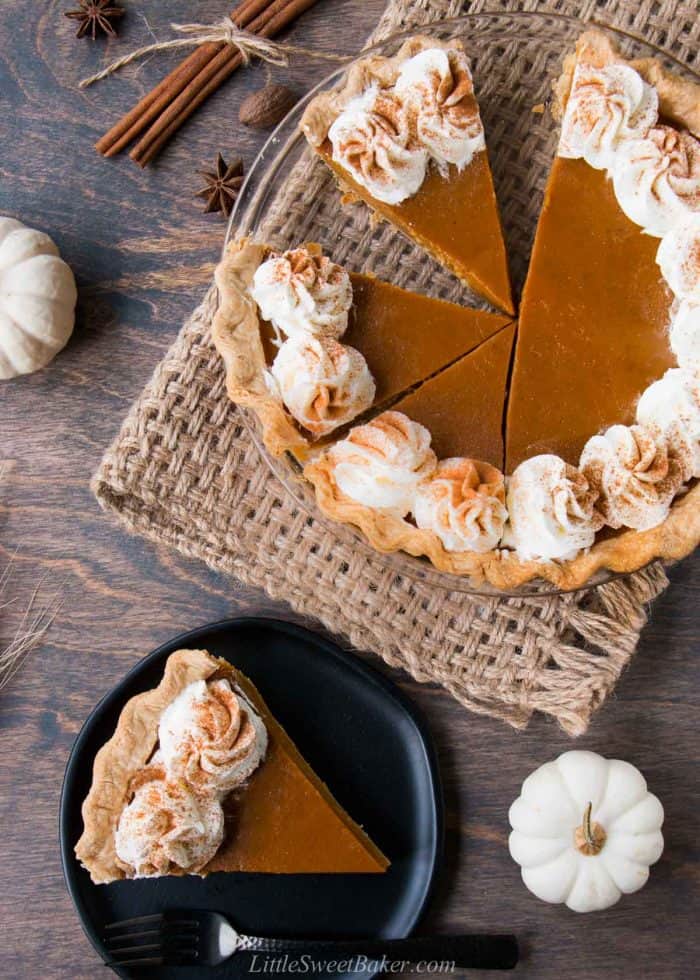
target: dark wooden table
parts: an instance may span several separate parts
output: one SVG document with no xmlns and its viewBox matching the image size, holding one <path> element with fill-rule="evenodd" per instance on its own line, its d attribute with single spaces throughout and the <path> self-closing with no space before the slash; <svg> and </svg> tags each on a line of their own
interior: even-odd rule
<svg viewBox="0 0 700 980">
<path fill-rule="evenodd" d="M 16 604 L 0 614 L 0 646 L 8 637 L 34 586 L 63 594 L 62 608 L 47 638 L 0 697 L 0 856 L 0 977 L 85 980 L 102 975 L 102 967 L 80 928 L 63 883 L 57 840 L 57 812 L 64 765 L 75 736 L 94 703 L 145 653 L 181 630 L 239 613 L 262 612 L 290 618 L 289 608 L 165 550 L 124 534 L 101 513 L 88 489 L 89 479 L 128 408 L 206 287 L 221 245 L 224 224 L 202 214 L 192 195 L 199 182 L 194 172 L 212 163 L 218 150 L 251 163 L 264 136 L 238 126 L 237 109 L 244 94 L 262 84 L 267 70 L 259 66 L 237 76 L 201 110 L 154 167 L 143 173 L 125 157 L 105 162 L 91 148 L 97 137 L 162 75 L 175 56 L 163 55 L 80 94 L 76 82 L 100 64 L 144 42 L 148 25 L 162 38 L 171 19 L 212 21 L 223 12 L 219 0 L 123 3 L 129 9 L 117 42 L 78 41 L 62 12 L 76 3 L 16 1 L 0 5 L 0 211 L 50 232 L 77 274 L 80 293 L 77 330 L 69 347 L 45 372 L 0 386 L 0 459 L 10 464 L 0 495 L 0 568 L 14 555 L 11 590 Z M 581 917 L 539 902 L 526 891 L 506 850 L 508 807 L 529 770 L 575 744 L 551 723 L 537 719 L 526 733 L 516 734 L 501 723 L 470 715 L 442 691 L 393 674 L 426 713 L 439 748 L 446 794 L 448 839 L 445 869 L 425 930 L 516 930 L 529 946 L 519 975 L 543 980 L 697 976 L 698 820 L 698 616 L 700 559 L 686 560 L 671 572 L 672 586 L 655 605 L 633 664 L 578 746 L 626 758 L 641 767 L 666 809 L 666 849 L 646 888 L 605 913 Z M 342 52 L 356 51 L 380 14 L 384 0 L 326 0 L 293 31 L 296 42 Z M 327 64 L 302 60 L 291 69 L 271 73 L 302 91 L 327 71 Z"/>
</svg>

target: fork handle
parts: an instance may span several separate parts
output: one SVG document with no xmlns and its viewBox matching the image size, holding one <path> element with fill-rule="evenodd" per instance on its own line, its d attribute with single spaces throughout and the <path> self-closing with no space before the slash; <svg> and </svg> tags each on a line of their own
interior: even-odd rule
<svg viewBox="0 0 700 980">
<path fill-rule="evenodd" d="M 322 960 L 363 957 L 374 960 L 398 961 L 403 960 L 412 963 L 432 961 L 450 961 L 456 969 L 480 969 L 509 970 L 514 968 L 518 961 L 518 944 L 515 935 L 472 935 L 460 935 L 423 937 L 388 940 L 374 939 L 324 940 L 303 940 L 239 936 L 239 950 L 260 953 L 289 954 Z"/>
</svg>

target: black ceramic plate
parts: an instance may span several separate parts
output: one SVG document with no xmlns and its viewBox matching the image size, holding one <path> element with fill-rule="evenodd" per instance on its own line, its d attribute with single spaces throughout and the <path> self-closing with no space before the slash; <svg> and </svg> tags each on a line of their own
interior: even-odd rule
<svg viewBox="0 0 700 980">
<path fill-rule="evenodd" d="M 106 956 L 101 940 L 105 923 L 170 907 L 207 908 L 225 913 L 242 932 L 264 935 L 351 937 L 355 936 L 404 937 L 413 930 L 427 903 L 442 849 L 442 798 L 435 756 L 427 731 L 416 710 L 393 684 L 351 655 L 313 633 L 293 625 L 269 619 L 242 618 L 208 626 L 177 637 L 145 658 L 99 703 L 80 732 L 67 765 L 60 808 L 60 836 L 65 879 L 85 931 L 100 956 Z M 384 875 L 271 875 L 238 873 L 118 882 L 96 887 L 74 857 L 73 848 L 82 831 L 81 804 L 89 789 L 95 753 L 114 731 L 120 710 L 130 697 L 159 683 L 168 654 L 181 647 L 202 648 L 225 658 L 249 676 L 306 758 L 354 819 L 364 827 L 393 863 Z M 245 954 L 238 954 L 217 969 L 184 968 L 149 971 L 149 977 L 239 977 L 247 975 L 251 963 Z"/>
</svg>

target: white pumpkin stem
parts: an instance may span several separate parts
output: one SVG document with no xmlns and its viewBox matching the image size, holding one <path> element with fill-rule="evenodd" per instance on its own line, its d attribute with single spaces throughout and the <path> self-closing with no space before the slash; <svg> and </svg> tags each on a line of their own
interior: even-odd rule
<svg viewBox="0 0 700 980">
<path fill-rule="evenodd" d="M 587 856 L 594 856 L 600 853 L 606 841 L 606 833 L 601 825 L 591 820 L 592 808 L 592 802 L 589 802 L 584 812 L 582 825 L 575 830 L 575 842 L 576 846 L 580 852 Z"/>
</svg>

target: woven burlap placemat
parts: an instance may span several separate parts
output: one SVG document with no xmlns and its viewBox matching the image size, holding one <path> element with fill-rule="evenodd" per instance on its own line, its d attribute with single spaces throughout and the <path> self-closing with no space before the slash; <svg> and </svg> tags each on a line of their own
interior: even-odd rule
<svg viewBox="0 0 700 980">
<path fill-rule="evenodd" d="M 535 710 L 551 715 L 571 734 L 581 734 L 631 658 L 646 618 L 646 605 L 669 584 L 660 564 L 591 590 L 570 595 L 511 598 L 479 598 L 444 589 L 399 572 L 357 544 L 354 534 L 341 526 L 330 528 L 297 503 L 267 467 L 225 392 L 223 368 L 210 340 L 210 324 L 217 300 L 213 287 L 188 321 L 130 412 L 93 480 L 97 501 L 132 531 L 175 548 L 268 593 L 348 638 L 356 648 L 375 651 L 386 663 L 403 668 L 420 682 L 437 682 L 469 709 L 498 717 L 517 728 L 524 727 Z M 353 256 L 364 255 L 363 266 L 423 289 L 437 295 L 465 300 L 463 288 L 390 229 L 373 229 L 363 208 L 340 211 L 337 192 L 324 168 L 307 160 L 288 180 L 268 211 L 263 232 L 272 241 L 314 237 L 310 230 L 325 229 L 335 258 L 352 266 Z M 667 48 L 680 60 L 697 64 L 700 26 L 695 3 L 676 0 L 552 0 L 522 3 L 442 0 L 391 0 L 372 40 L 445 16 L 489 10 L 548 10 L 613 24 Z M 533 223 L 521 220 L 530 199 L 512 160 L 500 188 L 504 217 L 510 248 L 520 257 L 513 270 L 517 284 L 524 274 Z"/>
</svg>

